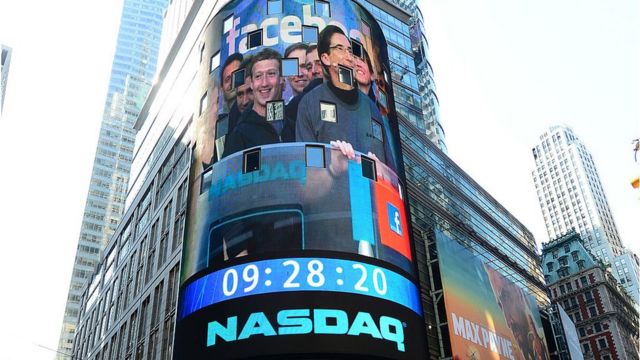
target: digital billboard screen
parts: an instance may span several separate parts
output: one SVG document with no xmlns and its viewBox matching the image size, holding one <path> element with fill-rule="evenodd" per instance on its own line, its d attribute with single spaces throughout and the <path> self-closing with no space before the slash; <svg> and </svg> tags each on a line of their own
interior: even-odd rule
<svg viewBox="0 0 640 360">
<path fill-rule="evenodd" d="M 189 204 L 184 242 L 174 356 L 187 359 L 280 357 L 295 358 L 367 358 L 412 359 L 425 357 L 424 324 L 406 208 L 398 134 L 386 45 L 382 30 L 372 16 L 355 2 L 253 0 L 228 2 L 206 28 L 202 57 L 210 60 L 203 80 L 202 113 L 194 122 L 195 142 L 190 178 Z"/>
<path fill-rule="evenodd" d="M 500 359 L 521 360 L 536 359 L 545 360 L 549 358 L 543 327 L 536 301 L 531 295 L 525 293 L 515 284 L 488 265 L 483 263 L 476 255 L 440 231 L 436 231 L 436 235 L 439 263 L 445 299 L 445 304 L 453 359 Z"/>
</svg>

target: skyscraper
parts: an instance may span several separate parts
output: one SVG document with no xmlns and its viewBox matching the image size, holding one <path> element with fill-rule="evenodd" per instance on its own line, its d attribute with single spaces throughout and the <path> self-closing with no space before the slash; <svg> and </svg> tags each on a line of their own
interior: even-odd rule
<svg viewBox="0 0 640 360">
<path fill-rule="evenodd" d="M 168 0 L 125 0 L 116 47 L 94 162 L 72 274 L 58 348 L 61 357 L 71 352 L 78 314 L 81 289 L 94 270 L 101 252 L 116 228 L 122 216 L 133 152 L 135 133 L 133 125 L 151 86 L 155 73 L 164 11 Z"/>
<path fill-rule="evenodd" d="M 1 116 L 3 109 L 5 95 L 11 58 L 12 49 L 10 47 L 0 44 L 0 116 Z"/>
<path fill-rule="evenodd" d="M 638 359 L 638 312 L 632 300 L 608 271 L 602 261 L 597 260 L 584 246 L 581 237 L 575 231 L 543 244 L 542 259 L 545 277 L 552 300 L 564 309 L 576 327 L 581 349 L 585 359 Z"/>
<path fill-rule="evenodd" d="M 586 248 L 602 261 L 615 267 L 613 273 L 633 298 L 637 301 L 638 287 L 638 273 L 637 258 L 624 248 L 617 229 L 592 156 L 584 144 L 571 129 L 565 126 L 554 126 L 540 136 L 540 143 L 532 149 L 536 167 L 532 173 L 547 232 L 550 239 L 558 238 L 574 229 L 580 234 Z"/>
</svg>

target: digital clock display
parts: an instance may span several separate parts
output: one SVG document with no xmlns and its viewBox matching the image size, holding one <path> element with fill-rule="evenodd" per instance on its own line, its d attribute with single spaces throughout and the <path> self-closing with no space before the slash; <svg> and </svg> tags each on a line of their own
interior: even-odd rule
<svg viewBox="0 0 640 360">
<path fill-rule="evenodd" d="M 179 317 L 183 318 L 200 309 L 224 301 L 252 295 L 298 291 L 330 291 L 366 295 L 391 301 L 406 307 L 421 315 L 418 290 L 412 282 L 403 276 L 393 271 L 366 263 L 342 259 L 322 258 L 300 258 L 273 259 L 254 262 L 234 266 L 208 274 L 188 284 L 182 292 L 182 306 Z"/>
</svg>

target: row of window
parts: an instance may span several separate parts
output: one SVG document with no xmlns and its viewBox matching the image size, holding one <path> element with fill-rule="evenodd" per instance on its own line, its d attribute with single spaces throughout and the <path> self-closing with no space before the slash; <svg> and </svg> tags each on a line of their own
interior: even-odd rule
<svg viewBox="0 0 640 360">
<path fill-rule="evenodd" d="M 458 171 L 448 160 L 441 158 L 438 152 L 428 149 L 428 145 L 422 141 L 427 141 L 429 140 L 417 139 L 406 127 L 400 126 L 400 132 L 402 143 L 415 151 L 421 156 L 441 174 L 453 183 L 456 189 L 461 191 L 475 204 L 479 206 L 506 229 L 519 241 L 528 247 L 535 248 L 535 241 L 530 233 L 526 231 L 523 225 L 518 222 L 515 218 L 498 205 L 494 204 L 493 199 L 480 188 L 476 185 L 463 173 Z"/>
<path fill-rule="evenodd" d="M 125 320 L 121 322 L 118 330 L 113 332 L 110 338 L 106 339 L 105 335 L 112 324 L 114 316 L 112 316 L 113 306 L 101 317 L 97 316 L 92 317 L 91 321 L 98 321 L 97 326 L 93 329 L 89 327 L 90 323 L 78 328 L 76 335 L 76 344 L 74 355 L 77 358 L 97 360 L 144 359 L 150 360 L 171 358 L 173 343 L 173 330 L 175 322 L 175 312 L 177 301 L 177 289 L 179 277 L 179 262 L 169 272 L 167 279 L 161 280 L 137 308 L 133 309 Z M 92 350 L 103 338 L 105 341 L 97 351 Z"/>
<path fill-rule="evenodd" d="M 187 180 L 183 180 L 175 193 L 175 199 L 170 199 L 162 208 L 152 209 L 159 207 L 165 196 L 159 196 L 161 186 L 170 179 L 176 179 L 183 176 L 186 166 L 175 166 L 188 156 L 188 150 L 183 149 L 176 155 L 170 155 L 164 165 L 172 169 L 159 172 L 155 184 L 156 192 L 153 198 L 153 185 L 142 198 L 136 210 L 131 213 L 133 218 L 123 229 L 117 245 L 105 257 L 105 262 L 95 271 L 94 282 L 100 283 L 103 267 L 106 267 L 103 291 L 94 285 L 90 288 L 81 315 L 81 328 L 78 332 L 77 339 L 81 339 L 76 346 L 81 358 L 89 351 L 103 340 L 106 333 L 119 322 L 121 314 L 125 314 L 132 303 L 141 303 L 136 299 L 150 283 L 156 273 L 164 267 L 169 254 L 175 253 L 181 244 L 184 231 L 187 199 Z M 167 298 L 171 301 L 167 303 L 165 312 L 174 311 L 177 298 L 178 266 L 169 275 Z M 113 355 L 104 359 L 119 358 L 122 353 L 119 348 Z M 155 220 L 148 231 L 152 210 Z M 133 315 L 128 324 L 135 323 Z M 119 275 L 113 275 L 117 266 Z"/>
</svg>

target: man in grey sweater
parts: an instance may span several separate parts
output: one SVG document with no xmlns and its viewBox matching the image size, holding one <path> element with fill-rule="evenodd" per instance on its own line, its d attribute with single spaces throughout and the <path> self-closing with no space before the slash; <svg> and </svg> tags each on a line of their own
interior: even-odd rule
<svg viewBox="0 0 640 360">
<path fill-rule="evenodd" d="M 355 150 L 380 160 L 395 171 L 396 164 L 392 143 L 392 136 L 387 118 L 383 117 L 374 103 L 352 83 L 356 80 L 353 77 L 354 61 L 350 41 L 339 27 L 328 24 L 319 35 L 318 44 L 318 53 L 328 80 L 307 93 L 301 100 L 298 109 L 296 123 L 296 141 L 328 143 L 341 150 L 344 155 L 351 159 L 355 158 Z"/>
</svg>

